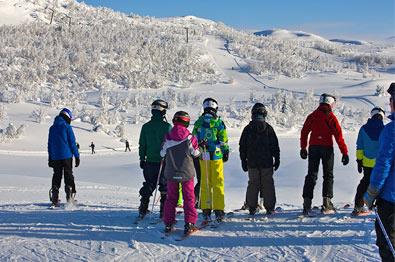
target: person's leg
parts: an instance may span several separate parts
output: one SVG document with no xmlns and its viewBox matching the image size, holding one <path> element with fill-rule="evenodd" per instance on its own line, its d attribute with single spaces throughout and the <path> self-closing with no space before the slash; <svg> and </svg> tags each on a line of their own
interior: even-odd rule
<svg viewBox="0 0 395 262">
<path fill-rule="evenodd" d="M 376 202 L 377 204 L 377 210 L 384 227 L 388 236 L 393 247 L 395 247 L 395 205 L 389 202 L 379 198 Z M 389 246 L 386 240 L 383 232 L 376 218 L 375 227 L 377 237 L 376 244 L 379 248 L 380 258 L 381 256 L 382 261 L 395 261 Z"/>
<path fill-rule="evenodd" d="M 156 187 L 157 180 L 159 171 L 159 163 L 155 163 L 147 162 L 143 170 L 144 180 L 143 185 L 139 192 L 141 197 L 139 210 L 140 214 L 141 214 L 145 215 L 147 212 L 150 198 Z"/>
<path fill-rule="evenodd" d="M 308 161 L 308 174 L 306 175 L 303 189 L 304 207 L 305 208 L 310 209 L 311 207 L 311 200 L 313 199 L 313 195 L 314 189 L 318 175 L 320 161 L 321 157 L 318 148 L 312 146 L 309 148 Z M 310 206 L 306 206 L 307 202 L 310 202 Z"/>
<path fill-rule="evenodd" d="M 258 168 L 249 168 L 248 170 L 248 174 L 249 178 L 248 183 L 246 197 L 247 206 L 249 207 L 250 213 L 255 213 L 257 207 L 258 201 L 258 194 L 260 190 L 260 180 L 261 182 L 260 175 L 261 175 Z"/>
<path fill-rule="evenodd" d="M 200 208 L 200 202 L 199 204 L 200 195 L 201 175 L 201 171 L 200 167 L 199 158 L 194 158 L 194 165 L 196 173 L 196 179 L 197 181 L 194 189 L 195 197 L 196 207 L 199 208 Z"/>
<path fill-rule="evenodd" d="M 212 195 L 211 184 L 210 165 L 210 160 L 200 160 L 201 179 L 200 188 L 200 206 L 202 210 L 211 210 L 212 208 Z"/>
<path fill-rule="evenodd" d="M 185 216 L 185 223 L 189 223 L 196 224 L 198 216 L 196 210 L 195 205 L 194 184 L 194 180 L 193 178 L 188 181 L 182 182 L 182 190 L 183 200 L 184 206 L 183 204 Z"/>
<path fill-rule="evenodd" d="M 61 185 L 61 181 L 63 174 L 62 160 L 56 160 L 54 161 L 53 162 L 53 173 L 51 191 L 51 200 L 53 204 L 57 204 L 59 201 L 59 189 Z"/>
<path fill-rule="evenodd" d="M 216 214 L 217 218 L 223 218 L 224 214 L 225 203 L 224 202 L 224 176 L 223 163 L 222 159 L 220 160 L 211 160 L 210 163 L 210 173 L 212 177 L 211 179 L 212 183 L 213 201 L 213 207 L 214 211 Z"/>
<path fill-rule="evenodd" d="M 71 197 L 72 195 L 76 193 L 76 190 L 74 178 L 72 168 L 73 162 L 72 158 L 67 159 L 63 160 L 64 175 L 65 183 L 65 188 L 67 202 Z"/>
<path fill-rule="evenodd" d="M 363 170 L 363 178 L 360 180 L 355 197 L 354 205 L 355 209 L 359 209 L 363 207 L 364 205 L 363 196 L 367 190 L 368 187 L 370 182 L 370 177 L 372 169 L 373 168 L 364 167 Z"/>
<path fill-rule="evenodd" d="M 331 148 L 323 148 L 322 151 L 323 174 L 323 186 L 322 190 L 323 202 L 323 208 L 329 210 L 334 210 L 334 207 L 331 201 L 333 197 L 333 189 L 334 177 L 333 172 L 334 162 L 334 158 L 333 147 L 329 147 Z"/>
<path fill-rule="evenodd" d="M 264 197 L 264 206 L 267 212 L 271 213 L 275 209 L 276 199 L 275 189 L 274 185 L 273 174 L 273 168 L 265 168 L 261 170 L 262 185 Z"/>
<path fill-rule="evenodd" d="M 165 201 L 164 206 L 163 220 L 165 225 L 169 225 L 175 223 L 175 216 L 176 208 L 178 197 L 178 192 L 179 182 L 169 181 L 167 183 L 167 196 Z"/>
</svg>

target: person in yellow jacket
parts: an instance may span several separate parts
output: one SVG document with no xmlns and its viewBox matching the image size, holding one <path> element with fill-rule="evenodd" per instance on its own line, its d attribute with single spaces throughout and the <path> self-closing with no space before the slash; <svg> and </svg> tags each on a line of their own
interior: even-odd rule
<svg viewBox="0 0 395 262">
<path fill-rule="evenodd" d="M 203 210 L 204 220 L 211 220 L 211 212 L 213 209 L 217 221 L 222 221 L 225 215 L 224 210 L 225 205 L 224 200 L 224 180 L 223 163 L 227 161 L 229 157 L 229 150 L 227 133 L 225 125 L 221 118 L 217 115 L 218 105 L 217 101 L 212 98 L 206 98 L 203 102 L 203 106 L 204 112 L 195 123 L 192 134 L 196 136 L 198 139 L 199 146 L 202 153 L 199 161 L 201 173 L 200 180 L 200 208 Z"/>
</svg>

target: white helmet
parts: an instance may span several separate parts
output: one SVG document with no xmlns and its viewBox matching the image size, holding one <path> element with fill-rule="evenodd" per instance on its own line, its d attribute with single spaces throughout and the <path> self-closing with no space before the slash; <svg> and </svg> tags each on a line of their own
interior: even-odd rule
<svg viewBox="0 0 395 262">
<path fill-rule="evenodd" d="M 325 93 L 320 96 L 320 104 L 322 103 L 327 104 L 331 106 L 336 102 L 336 97 L 332 95 Z"/>
<path fill-rule="evenodd" d="M 383 108 L 379 107 L 374 107 L 371 111 L 371 117 L 372 117 L 377 114 L 381 115 L 384 120 L 385 115 L 385 112 Z"/>
</svg>

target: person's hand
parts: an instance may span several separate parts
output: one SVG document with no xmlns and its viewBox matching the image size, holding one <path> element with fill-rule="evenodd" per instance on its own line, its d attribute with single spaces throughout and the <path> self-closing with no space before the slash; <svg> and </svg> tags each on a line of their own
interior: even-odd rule
<svg viewBox="0 0 395 262">
<path fill-rule="evenodd" d="M 140 160 L 140 168 L 143 169 L 144 169 L 146 165 L 146 161 L 142 160 Z"/>
<path fill-rule="evenodd" d="M 365 194 L 364 193 L 363 199 L 365 203 L 369 209 L 372 209 L 375 203 L 375 201 L 379 193 L 378 191 L 374 189 L 369 186 Z"/>
<path fill-rule="evenodd" d="M 274 167 L 274 171 L 277 171 L 280 165 L 280 159 L 278 158 L 276 158 L 273 166 Z"/>
<path fill-rule="evenodd" d="M 341 163 L 342 161 L 343 165 L 347 165 L 349 162 L 349 156 L 345 154 L 342 156 Z"/>
<path fill-rule="evenodd" d="M 223 162 L 227 162 L 229 158 L 229 151 L 224 151 L 223 154 L 223 158 L 222 156 Z"/>
<path fill-rule="evenodd" d="M 301 149 L 300 152 L 300 157 L 303 159 L 307 159 L 308 155 L 308 153 L 306 149 Z"/>
<path fill-rule="evenodd" d="M 54 167 L 54 163 L 53 160 L 49 159 L 48 160 L 48 167 L 53 168 Z"/>
<path fill-rule="evenodd" d="M 242 169 L 245 173 L 246 172 L 248 171 L 248 167 L 247 160 L 243 160 L 241 161 Z"/>
<path fill-rule="evenodd" d="M 201 140 L 203 141 L 200 141 L 198 145 L 200 148 L 207 149 L 208 147 L 208 142 L 205 140 Z"/>
<path fill-rule="evenodd" d="M 80 158 L 75 158 L 75 167 L 78 167 L 80 164 Z"/>
<path fill-rule="evenodd" d="M 362 160 L 357 160 L 357 164 L 358 172 L 361 173 L 363 172 L 363 169 Z"/>
</svg>

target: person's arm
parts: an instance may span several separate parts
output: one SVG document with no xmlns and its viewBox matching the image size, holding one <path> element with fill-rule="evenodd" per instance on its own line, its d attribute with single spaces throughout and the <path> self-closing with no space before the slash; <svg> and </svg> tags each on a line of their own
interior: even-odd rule
<svg viewBox="0 0 395 262">
<path fill-rule="evenodd" d="M 140 133 L 139 144 L 139 155 L 140 161 L 145 161 L 146 158 L 147 144 L 145 130 L 145 126 L 143 126 Z"/>
<path fill-rule="evenodd" d="M 67 127 L 67 134 L 68 144 L 71 150 L 71 151 L 75 158 L 79 158 L 80 157 L 78 149 L 76 145 L 76 141 L 74 133 L 71 126 L 69 124 Z"/>
<path fill-rule="evenodd" d="M 332 133 L 335 138 L 336 141 L 343 156 L 348 155 L 348 150 L 344 140 L 341 127 L 335 115 L 332 113 L 333 132 Z"/>
<path fill-rule="evenodd" d="M 364 148 L 363 137 L 362 132 L 363 128 L 360 128 L 357 139 L 356 146 L 356 155 L 357 161 L 362 161 L 364 154 Z"/>
<path fill-rule="evenodd" d="M 272 155 L 276 161 L 279 161 L 280 159 L 280 151 L 278 139 L 276 134 L 273 128 L 271 126 L 270 128 L 270 136 L 269 140 L 271 143 L 271 151 Z"/>
<path fill-rule="evenodd" d="M 229 152 L 228 137 L 226 128 L 225 124 L 221 119 L 221 122 L 219 126 L 218 133 L 218 139 L 220 143 L 221 151 L 224 152 Z"/>
<path fill-rule="evenodd" d="M 239 141 L 239 154 L 241 161 L 246 161 L 247 159 L 247 146 L 248 140 L 247 142 L 248 136 L 248 134 L 249 130 L 247 125 L 243 130 Z"/>
<path fill-rule="evenodd" d="M 300 148 L 305 150 L 306 149 L 308 144 L 307 139 L 308 141 L 308 136 L 311 131 L 312 126 L 313 118 L 312 114 L 310 114 L 305 121 L 303 126 L 301 130 L 300 143 Z"/>
</svg>

